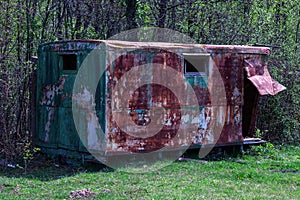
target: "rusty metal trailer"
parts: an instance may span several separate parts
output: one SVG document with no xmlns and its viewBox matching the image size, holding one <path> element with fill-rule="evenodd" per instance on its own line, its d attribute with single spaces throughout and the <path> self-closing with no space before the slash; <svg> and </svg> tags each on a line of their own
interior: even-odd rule
<svg viewBox="0 0 300 200">
<path fill-rule="evenodd" d="M 245 138 L 253 136 L 259 96 L 269 94 L 273 95 L 285 88 L 270 77 L 265 62 L 266 57 L 270 54 L 270 49 L 266 47 L 261 47 L 230 45 L 212 45 L 142 42 L 111 41 L 99 40 L 75 40 L 51 42 L 40 45 L 38 52 L 36 135 L 36 143 L 46 152 L 77 155 L 86 154 L 92 149 L 98 149 L 104 154 L 139 152 L 146 152 L 164 148 L 169 150 L 186 146 L 217 146 L 242 145 Z M 73 94 L 75 80 L 88 55 L 95 51 L 93 60 L 87 61 L 104 70 L 98 82 L 95 94 L 89 91 L 89 87 L 82 87 L 81 93 Z M 129 100 L 125 102 L 124 107 L 118 105 L 124 102 L 122 91 L 117 94 L 113 93 L 118 81 L 123 81 L 122 84 L 134 85 L 136 81 L 142 81 L 145 76 L 156 79 L 156 83 L 141 85 L 135 88 L 129 88 L 127 92 L 131 95 Z M 155 134 L 145 137 L 127 133 L 131 126 L 145 130 L 155 129 L 155 124 L 162 127 Z M 128 76 L 124 76 L 137 66 L 149 66 L 157 65 L 156 71 L 161 69 L 161 73 L 145 74 L 132 73 Z M 182 79 L 194 90 L 194 99 L 185 98 L 183 103 L 177 95 L 185 92 L 182 88 Z M 127 118 L 122 118 L 128 129 L 120 128 L 115 115 L 123 108 L 127 113 Z M 152 120 L 150 110 L 155 106 L 164 110 L 162 120 Z M 79 115 L 80 120 L 74 118 L 72 108 L 76 102 L 81 105 Z M 82 122 L 83 131 L 85 136 L 78 134 L 78 124 Z M 167 68 L 178 75 L 171 77 L 167 74 Z M 94 112 L 86 113 L 89 105 L 93 105 Z M 217 93 L 217 99 L 213 102 L 212 92 Z M 196 129 L 184 128 L 196 123 Z M 86 74 L 88 79 L 93 78 L 94 73 Z M 167 85 L 159 84 L 168 77 Z M 99 137 L 98 129 L 102 129 L 103 135 Z M 222 87 L 209 88 L 221 83 Z M 182 134 L 177 135 L 178 129 L 182 129 Z M 220 128 L 219 135 L 213 131 Z M 188 104 L 196 99 L 197 104 Z M 154 126 L 148 126 L 151 121 Z M 196 110 L 195 115 L 190 111 Z M 90 103 L 87 108 L 85 102 Z M 223 87 L 225 92 L 221 95 Z"/>
</svg>

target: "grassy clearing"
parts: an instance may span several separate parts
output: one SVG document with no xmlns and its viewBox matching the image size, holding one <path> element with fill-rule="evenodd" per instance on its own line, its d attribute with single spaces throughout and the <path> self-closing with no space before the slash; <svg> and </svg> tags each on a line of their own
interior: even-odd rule
<svg viewBox="0 0 300 200">
<path fill-rule="evenodd" d="M 44 167 L 33 167 L 26 176 L 18 169 L 0 169 L 0 199 L 68 199 L 72 191 L 78 190 L 86 188 L 97 194 L 96 199 L 300 199 L 300 147 L 285 147 L 280 150 L 275 150 L 255 149 L 254 153 L 259 155 L 245 155 L 239 158 L 227 158 L 221 161 L 209 161 L 206 163 L 201 163 L 192 161 L 186 162 L 176 162 L 158 171 L 142 174 L 132 174 L 116 170 L 116 171 L 105 172 L 97 170 L 87 170 L 84 168 L 73 168 L 65 166 L 55 167 L 52 162 L 44 163 Z"/>
</svg>

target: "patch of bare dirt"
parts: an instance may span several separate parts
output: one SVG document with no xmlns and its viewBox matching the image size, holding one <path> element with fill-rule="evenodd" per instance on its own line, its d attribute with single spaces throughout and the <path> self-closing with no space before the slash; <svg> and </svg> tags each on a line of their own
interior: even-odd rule
<svg viewBox="0 0 300 200">
<path fill-rule="evenodd" d="M 79 190 L 73 191 L 70 193 L 69 200 L 73 200 L 79 198 L 77 199 L 92 198 L 97 196 L 97 194 L 93 192 L 92 192 L 88 189 L 81 189 L 83 190 Z"/>
</svg>

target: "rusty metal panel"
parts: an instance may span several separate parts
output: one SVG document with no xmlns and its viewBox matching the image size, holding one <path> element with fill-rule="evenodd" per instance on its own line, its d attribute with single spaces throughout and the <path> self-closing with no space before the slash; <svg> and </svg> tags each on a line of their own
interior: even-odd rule
<svg viewBox="0 0 300 200">
<path fill-rule="evenodd" d="M 274 80 L 272 78 L 269 73 L 265 64 L 258 61 L 260 60 L 256 59 L 245 59 L 245 65 L 246 65 L 245 69 L 247 73 L 247 77 L 259 91 L 260 95 L 264 95 L 269 94 L 274 95 L 281 91 L 285 90 L 286 88 L 285 87 Z"/>
<path fill-rule="evenodd" d="M 85 40 L 46 43 L 40 46 L 39 56 L 37 108 L 38 114 L 37 120 L 38 136 L 41 145 L 62 148 L 75 151 L 84 152 L 88 151 L 81 142 L 87 144 L 88 148 L 96 150 L 99 145 L 104 152 L 134 152 L 153 151 L 164 147 L 175 148 L 192 145 L 208 145 L 216 143 L 220 145 L 233 144 L 241 144 L 243 140 L 243 125 L 249 129 L 254 128 L 253 119 L 243 115 L 255 115 L 254 111 L 258 102 L 249 103 L 249 99 L 255 90 L 249 91 L 244 79 L 245 71 L 249 74 L 248 78 L 252 76 L 251 72 L 255 69 L 255 75 L 262 73 L 268 74 L 265 69 L 258 67 L 264 65 L 261 57 L 270 53 L 269 48 L 262 47 L 234 46 L 158 43 L 146 43 L 115 41 Z M 191 101 L 187 95 L 183 105 L 171 89 L 159 84 L 146 84 L 128 91 L 131 95 L 130 99 L 126 104 L 122 104 L 124 100 L 122 92 L 115 92 L 116 86 L 121 79 L 124 84 L 134 85 L 137 80 L 152 79 L 152 73 L 137 75 L 124 79 L 124 75 L 137 66 L 158 64 L 163 68 L 167 66 L 181 75 L 192 87 L 197 99 L 197 105 L 189 105 Z M 61 55 L 68 53 L 76 54 L 78 68 L 89 52 L 96 48 L 98 44 L 102 45 L 98 52 L 99 57 L 89 61 L 91 65 L 103 65 L 107 67 L 105 75 L 100 78 L 95 98 L 86 87 L 81 94 L 72 94 L 73 84 L 78 71 L 67 72 L 62 69 Z M 213 105 L 207 82 L 210 78 L 214 85 L 218 85 L 215 72 L 209 70 L 206 74 L 185 74 L 183 53 L 209 53 L 215 65 L 219 71 L 225 88 L 225 103 Z M 155 126 L 147 127 L 151 120 L 156 120 L 152 116 L 150 110 L 157 107 L 164 109 L 163 121 L 152 121 L 153 125 L 162 126 L 156 134 L 145 138 L 128 134 L 121 129 L 114 114 L 125 111 L 127 112 L 127 119 L 137 125 L 141 135 L 148 129 L 155 130 Z M 72 116 L 72 99 L 82 103 L 77 117 L 84 120 L 80 126 L 85 134 L 80 140 L 75 128 Z M 169 81 L 170 87 L 176 87 L 179 93 L 185 92 L 183 87 L 178 87 L 182 83 L 175 77 Z M 83 103 L 84 99 L 95 100 L 95 111 L 87 112 L 90 106 Z M 155 80 L 163 80 L 167 75 L 163 69 L 161 74 L 156 74 Z M 213 131 L 215 126 L 219 126 L 223 129 L 219 138 Z M 184 133 L 174 142 L 170 139 L 178 137 L 177 133 L 180 127 Z M 197 128 L 193 133 L 188 127 L 192 124 L 199 124 Z M 101 127 L 106 135 L 100 136 L 95 133 Z M 95 79 L 95 74 L 85 74 L 85 78 Z M 133 128 L 132 123 L 127 122 L 127 129 Z M 249 68 L 249 64 L 257 63 L 255 68 Z M 222 88 L 216 87 L 214 92 L 219 93 Z M 185 111 L 189 111 L 190 115 L 184 115 Z M 162 48 L 173 50 L 171 51 L 163 50 Z M 200 115 L 196 114 L 195 110 L 199 111 Z"/>
<path fill-rule="evenodd" d="M 109 112 L 107 112 L 108 126 L 107 130 L 115 130 L 112 132 L 108 131 L 108 151 L 145 151 L 156 150 L 166 146 L 170 148 L 176 148 L 187 145 L 190 145 L 188 141 L 192 141 L 196 144 L 209 145 L 217 142 L 220 144 L 243 142 L 241 116 L 243 76 L 243 56 L 236 54 L 219 54 L 214 56 L 214 60 L 219 69 L 225 84 L 226 94 L 228 101 L 227 105 L 220 105 L 217 107 L 211 107 L 210 97 L 206 83 L 207 77 L 203 76 L 190 76 L 186 77 L 187 81 L 191 84 L 196 94 L 198 101 L 198 106 L 190 108 L 186 105 L 182 107 L 172 92 L 165 88 L 155 85 L 148 85 L 131 92 L 132 98 L 127 109 L 131 116 L 131 118 L 136 124 L 141 125 L 147 120 L 139 118 L 140 113 L 147 113 L 151 104 L 158 104 L 167 109 L 167 114 L 164 119 L 165 123 L 163 127 L 155 136 L 144 139 L 142 138 L 134 137 L 119 129 L 117 124 L 112 115 L 113 112 L 118 112 L 117 108 L 111 108 L 111 101 L 122 101 L 122 95 L 114 97 L 117 99 L 111 99 L 111 90 L 107 90 L 107 96 Z M 133 67 L 147 62 L 163 64 L 167 62 L 169 57 L 170 66 L 174 69 L 183 74 L 183 58 L 174 53 L 154 50 L 156 49 L 146 49 L 129 54 L 125 56 L 127 57 L 115 55 L 114 65 L 109 68 L 111 76 L 108 83 L 108 88 L 115 88 L 115 82 Z M 184 137 L 179 139 L 177 144 L 168 143 L 171 138 L 175 137 L 180 124 L 182 125 L 187 117 L 190 124 L 192 120 L 203 121 L 198 129 L 198 133 L 196 137 L 190 133 L 184 134 Z M 211 121 L 213 112 L 225 117 L 226 123 L 222 133 L 222 137 L 217 140 L 212 130 L 213 125 Z M 181 116 L 181 112 L 185 109 L 198 109 L 202 111 L 202 116 Z M 131 77 L 127 82 L 134 81 L 143 77 Z M 174 86 L 177 86 L 176 80 L 169 80 L 174 82 Z M 226 113 L 221 113 L 225 109 Z M 162 75 L 162 78 L 166 76 Z"/>
</svg>

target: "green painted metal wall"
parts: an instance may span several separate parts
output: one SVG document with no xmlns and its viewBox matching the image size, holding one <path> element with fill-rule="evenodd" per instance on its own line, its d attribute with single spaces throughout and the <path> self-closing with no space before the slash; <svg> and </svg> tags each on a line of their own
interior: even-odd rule
<svg viewBox="0 0 300 200">
<path fill-rule="evenodd" d="M 89 53 L 96 48 L 104 48 L 102 43 L 88 42 L 61 42 L 46 43 L 39 46 L 38 55 L 39 60 L 38 64 L 37 85 L 37 119 L 36 144 L 42 147 L 44 152 L 53 152 L 53 149 L 64 149 L 79 152 L 87 152 L 86 148 L 82 144 L 76 131 L 72 114 L 72 92 L 75 79 L 81 64 Z M 96 104 L 96 112 L 100 123 L 102 127 L 105 127 L 105 121 L 104 117 L 105 113 L 105 98 L 104 92 L 105 90 L 105 75 L 100 80 L 95 98 L 101 98 L 103 99 Z M 77 70 L 63 70 L 63 55 L 76 55 Z M 106 60 L 104 56 L 102 60 Z"/>
</svg>

